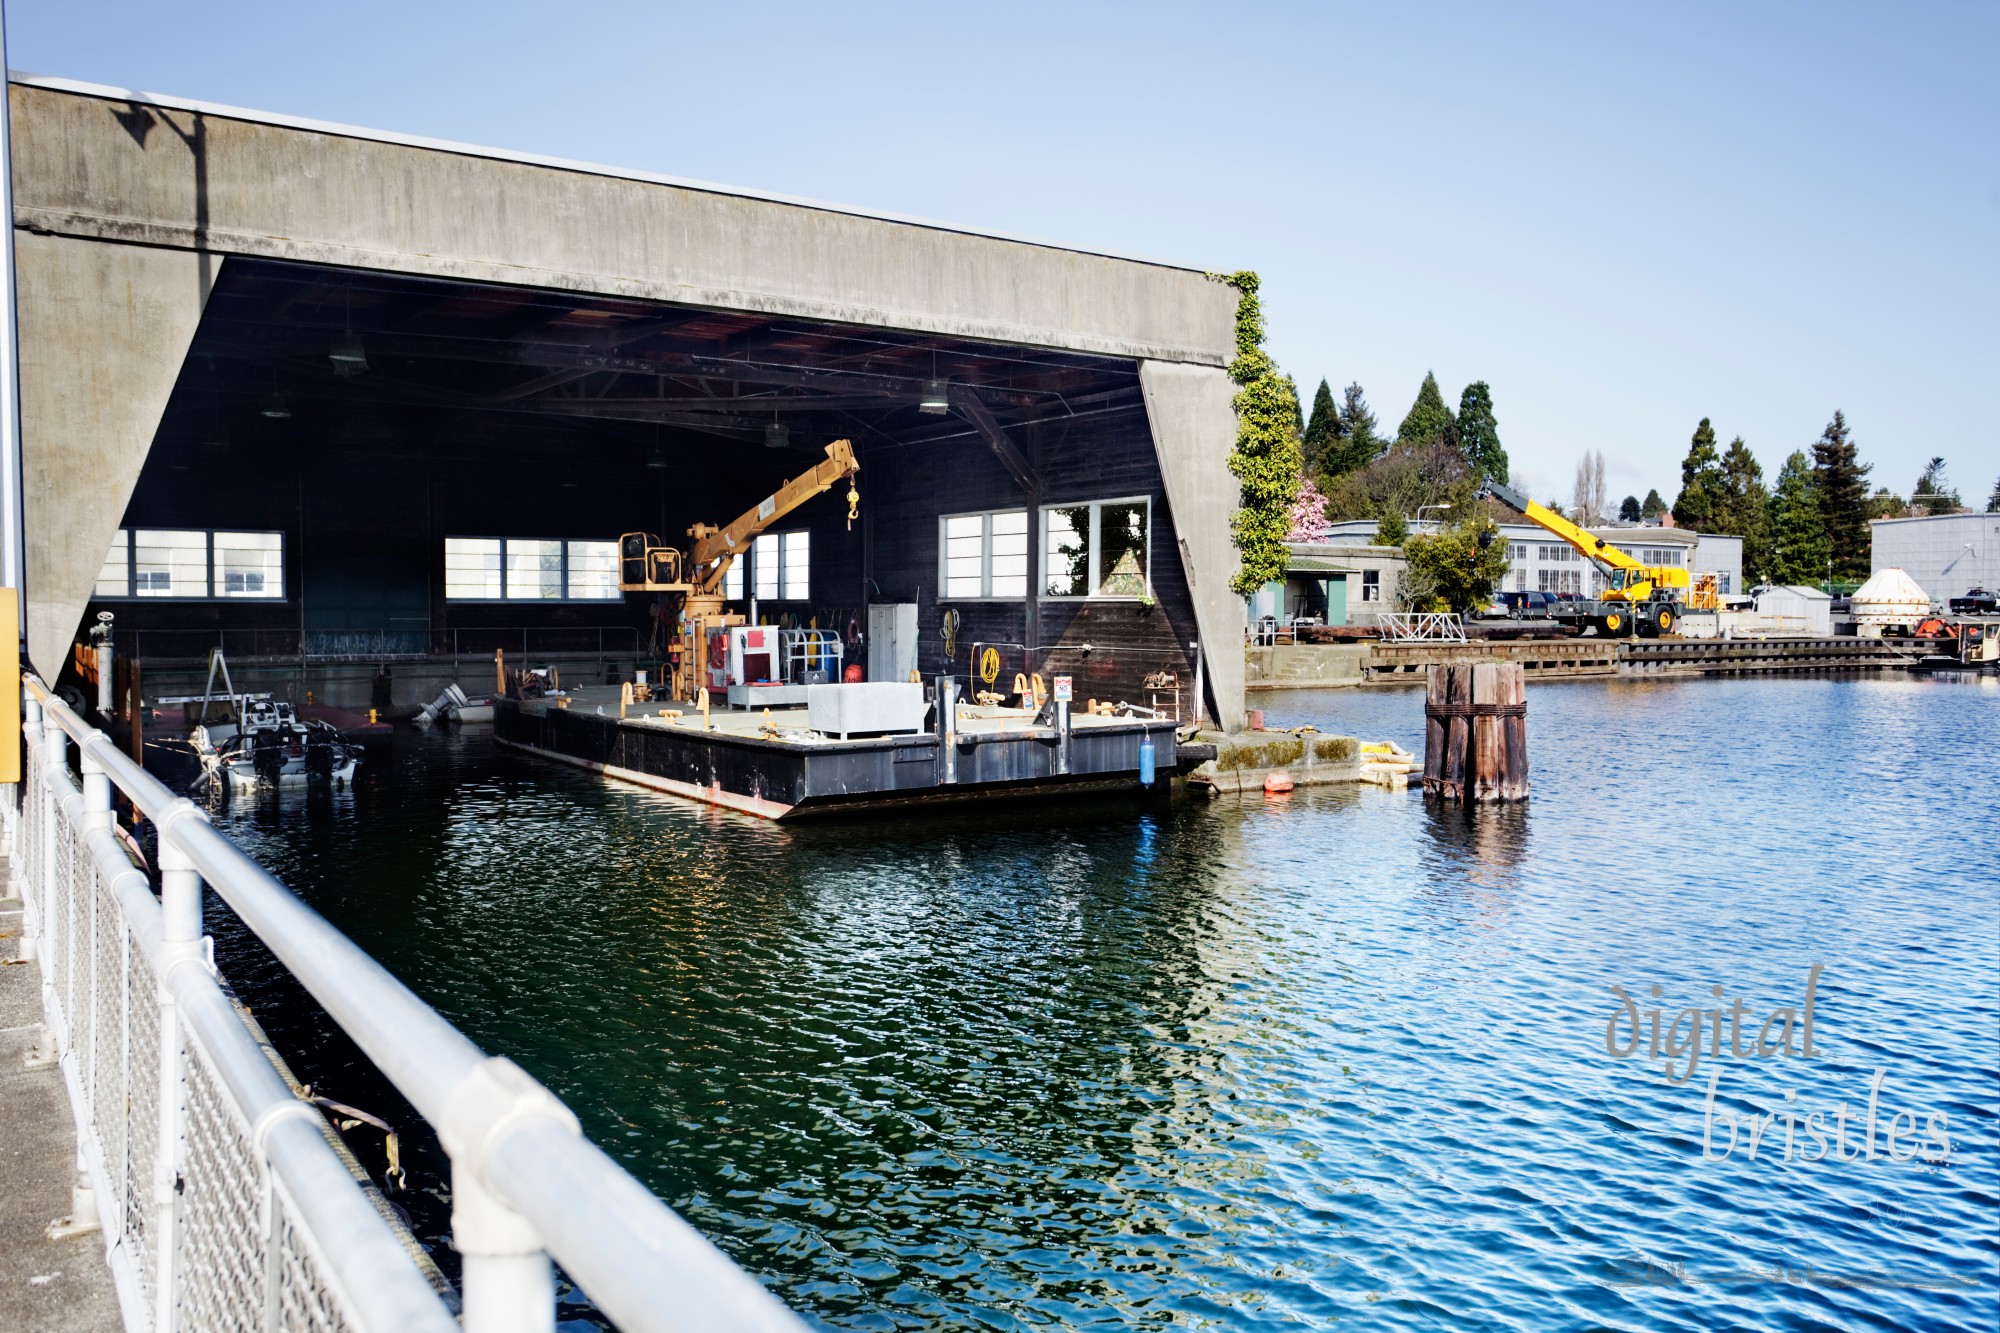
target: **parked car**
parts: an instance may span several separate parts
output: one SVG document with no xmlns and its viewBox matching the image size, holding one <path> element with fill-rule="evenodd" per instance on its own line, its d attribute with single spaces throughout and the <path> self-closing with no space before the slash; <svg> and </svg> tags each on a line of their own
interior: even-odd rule
<svg viewBox="0 0 2000 1333">
<path fill-rule="evenodd" d="M 1537 619 L 1548 618 L 1552 613 L 1556 603 L 1555 594 L 1537 590 L 1504 591 L 1496 595 L 1494 613 L 1513 619 Z"/>
<path fill-rule="evenodd" d="M 2000 594 L 1981 588 L 1971 588 L 1965 596 L 1949 599 L 1948 610 L 1955 614 L 1976 614 L 1983 615 L 2000 614 Z"/>
</svg>

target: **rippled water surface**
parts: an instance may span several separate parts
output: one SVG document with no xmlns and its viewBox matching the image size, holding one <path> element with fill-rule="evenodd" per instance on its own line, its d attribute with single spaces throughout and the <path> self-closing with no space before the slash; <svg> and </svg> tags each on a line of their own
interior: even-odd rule
<svg viewBox="0 0 2000 1333">
<path fill-rule="evenodd" d="M 350 797 L 231 810 L 223 821 L 314 905 L 489 1049 L 512 1056 L 571 1103 L 593 1137 L 809 1318 L 829 1328 L 1990 1329 L 1996 1325 L 1996 1083 L 2000 1077 L 2000 684 L 1901 680 L 1542 684 L 1531 691 L 1532 801 L 1468 814 L 1370 787 L 1154 809 L 1111 803 L 782 829 L 499 752 L 484 733 L 401 737 Z M 367 1079 L 240 944 L 232 972 L 304 1072 L 337 1098 Z M 1421 740 L 1418 694 L 1265 695 L 1270 723 Z M 1614 983 L 1642 1010 L 1723 1009 L 1691 1078 L 1671 1084 L 1646 1045 L 1618 1060 Z M 1742 1042 L 1780 1005 L 1800 1013 L 1815 964 L 1813 1058 L 1731 1053 L 1730 1012 L 1743 999 Z M 1806 1115 L 1832 1139 L 1843 1102 L 1848 1160 L 1815 1160 Z M 1860 1146 L 1876 1073 L 1874 1159 Z"/>
</svg>

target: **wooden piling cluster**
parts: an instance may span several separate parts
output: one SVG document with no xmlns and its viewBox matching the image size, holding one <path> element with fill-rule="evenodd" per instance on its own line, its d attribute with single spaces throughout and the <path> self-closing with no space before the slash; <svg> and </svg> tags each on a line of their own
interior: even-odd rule
<svg viewBox="0 0 2000 1333">
<path fill-rule="evenodd" d="M 1529 793 L 1524 670 L 1519 662 L 1432 665 L 1428 669 L 1424 791 L 1450 801 L 1499 801 L 1525 799 Z"/>
</svg>

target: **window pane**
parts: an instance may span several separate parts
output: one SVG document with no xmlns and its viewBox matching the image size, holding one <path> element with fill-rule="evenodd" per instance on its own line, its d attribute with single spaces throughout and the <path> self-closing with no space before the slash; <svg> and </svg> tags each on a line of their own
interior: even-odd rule
<svg viewBox="0 0 2000 1333">
<path fill-rule="evenodd" d="M 552 540 L 506 539 L 506 598 L 511 599 L 559 599 L 562 595 L 562 556 L 564 542 Z"/>
<path fill-rule="evenodd" d="M 984 515 L 951 517 L 944 521 L 945 596 L 950 597 L 978 597 L 983 595 Z"/>
<path fill-rule="evenodd" d="M 214 595 L 227 598 L 283 598 L 282 535 L 277 533 L 216 532 L 213 536 L 214 564 Z"/>
<path fill-rule="evenodd" d="M 1089 565 L 1088 536 L 1090 510 L 1089 505 L 1045 510 L 1045 595 L 1058 597 L 1087 595 L 1088 590 Z"/>
<path fill-rule="evenodd" d="M 737 602 L 744 598 L 744 571 L 747 560 L 741 557 L 732 561 L 724 573 L 723 586 L 723 594 L 726 601 Z"/>
<path fill-rule="evenodd" d="M 93 590 L 95 597 L 125 597 L 130 595 L 129 578 L 129 532 L 121 528 L 116 534 Z"/>
<path fill-rule="evenodd" d="M 134 535 L 137 595 L 144 597 L 205 597 L 209 596 L 207 534 L 203 531 L 138 530 Z"/>
<path fill-rule="evenodd" d="M 995 597 L 1025 597 L 1028 578 L 1028 552 L 1027 515 L 1024 510 L 991 515 L 991 595 Z"/>
<path fill-rule="evenodd" d="M 573 541 L 568 543 L 568 597 L 575 599 L 616 600 L 622 596 L 618 588 L 618 550 L 616 542 Z"/>
<path fill-rule="evenodd" d="M 779 595 L 780 563 L 778 537 L 767 534 L 756 538 L 753 547 L 755 596 L 761 600 L 776 600 Z"/>
<path fill-rule="evenodd" d="M 446 595 L 448 599 L 499 599 L 502 594 L 501 569 L 501 540 L 485 538 L 446 538 L 445 543 L 445 563 Z"/>
<path fill-rule="evenodd" d="M 782 596 L 787 600 L 805 600 L 809 599 L 810 532 L 797 532 L 783 535 L 784 563 L 784 584 Z"/>
<path fill-rule="evenodd" d="M 1101 574 L 1100 596 L 1139 596 L 1146 593 L 1148 505 L 1144 501 L 1100 506 Z"/>
</svg>

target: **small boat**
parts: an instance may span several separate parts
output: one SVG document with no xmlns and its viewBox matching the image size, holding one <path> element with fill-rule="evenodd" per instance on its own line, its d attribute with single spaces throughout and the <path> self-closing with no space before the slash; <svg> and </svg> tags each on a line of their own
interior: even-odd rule
<svg viewBox="0 0 2000 1333">
<path fill-rule="evenodd" d="M 493 702 L 490 697 L 477 700 L 470 699 L 457 684 L 447 686 L 432 703 L 421 708 L 413 720 L 420 726 L 427 726 L 439 721 L 450 720 L 466 723 L 491 723 L 493 719 Z"/>
<path fill-rule="evenodd" d="M 249 789 L 265 784 L 284 785 L 325 782 L 337 785 L 350 783 L 361 759 L 361 748 L 346 741 L 338 730 L 323 722 L 299 719 L 291 703 L 265 698 L 243 698 L 236 723 L 196 726 L 188 739 L 203 767 L 203 783 L 226 781 L 232 788 Z"/>
</svg>

